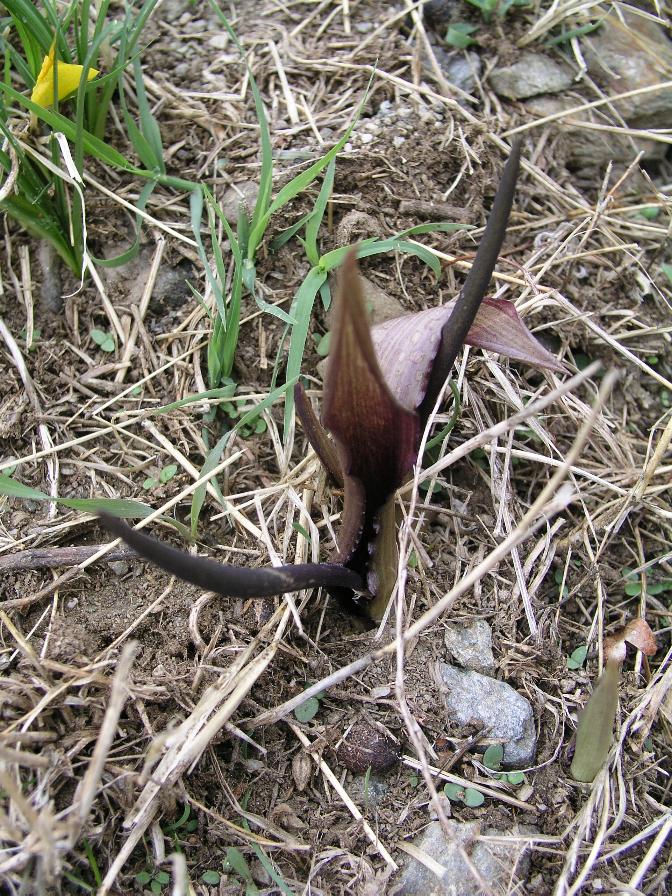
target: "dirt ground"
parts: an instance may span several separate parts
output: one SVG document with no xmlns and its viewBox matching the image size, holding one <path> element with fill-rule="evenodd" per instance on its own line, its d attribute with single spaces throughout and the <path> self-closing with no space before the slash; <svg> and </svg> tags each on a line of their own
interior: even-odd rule
<svg viewBox="0 0 672 896">
<path fill-rule="evenodd" d="M 566 376 L 547 373 L 467 348 L 454 372 L 462 407 L 456 427 L 432 464 L 481 432 L 483 444 L 438 471 L 430 495 L 413 482 L 400 493 L 402 554 L 412 557 L 389 618 L 379 631 L 346 616 L 321 591 L 294 595 L 293 601 L 228 601 L 177 581 L 128 554 L 91 564 L 19 566 L 21 552 L 109 543 L 95 516 L 46 502 L 1 498 L 0 737 L 3 893 L 111 892 L 372 894 L 390 892 L 411 843 L 436 815 L 426 777 L 442 792 L 446 774 L 490 790 L 481 806 L 441 802 L 451 820 L 511 834 L 526 851 L 526 862 L 497 893 L 668 893 L 671 819 L 670 591 L 659 586 L 672 578 L 670 283 L 660 265 L 669 262 L 671 154 L 647 163 L 577 170 L 569 163 L 572 136 L 551 123 L 523 131 L 523 164 L 508 236 L 491 291 L 515 301 L 530 330 L 568 366 Z M 148 204 L 141 256 L 122 270 L 101 270 L 101 287 L 59 271 L 63 309 L 50 311 L 39 298 L 55 275 L 39 264 L 40 247 L 11 221 L 5 222 L 0 316 L 19 347 L 25 370 L 4 343 L 0 356 L 0 434 L 3 464 L 24 484 L 64 498 L 119 497 L 138 499 L 188 527 L 194 480 L 228 419 L 205 399 L 158 415 L 150 411 L 208 388 L 205 348 L 211 324 L 185 281 L 212 300 L 192 237 L 188 195 L 159 187 Z M 450 220 L 482 228 L 501 172 L 511 131 L 533 120 L 523 104 L 494 95 L 486 71 L 517 58 L 517 42 L 543 10 L 520 12 L 478 27 L 483 76 L 468 99 L 448 89 L 434 67 L 442 30 L 411 15 L 418 3 L 274 2 L 227 10 L 266 104 L 275 158 L 274 192 L 339 139 L 372 81 L 360 121 L 337 163 L 329 220 L 319 235 L 323 251 L 367 236 L 387 236 L 428 221 Z M 150 103 L 161 128 L 168 173 L 209 184 L 218 200 L 259 175 L 259 131 L 247 76 L 238 53 L 207 4 L 166 0 L 149 21 L 142 61 Z M 290 457 L 284 455 L 281 400 L 264 413 L 265 431 L 231 439 L 218 480 L 225 504 L 208 494 L 193 549 L 225 562 L 255 566 L 330 557 L 342 503 L 298 429 Z M 483 764 L 478 726 L 460 726 L 448 718 L 433 670 L 446 659 L 445 623 L 479 617 L 491 625 L 497 675 L 531 701 L 538 738 L 536 761 L 517 786 L 495 778 Z M 616 745 L 608 767 L 590 787 L 569 777 L 573 732 L 601 661 L 601 637 L 643 614 L 657 635 L 658 653 L 649 661 L 633 650 L 624 667 Z M 480 231 L 418 235 L 443 261 L 440 281 L 417 257 L 391 253 L 362 261 L 363 273 L 410 312 L 445 302 L 457 293 Z M 234 371 L 239 393 L 256 402 L 282 382 L 287 348 L 283 324 L 247 295 Z M 118 201 L 138 199 L 139 182 L 92 164 L 85 196 L 92 255 L 110 257 L 130 243 L 134 218 Z M 272 253 L 269 240 L 313 208 L 320 178 L 272 220 L 257 261 L 263 299 L 287 310 L 310 265 L 296 239 Z M 515 532 L 527 510 L 569 455 L 570 501 L 544 510 L 543 518 L 403 648 L 400 636 Z M 342 739 L 362 722 L 387 733 L 399 744 L 401 759 L 385 772 L 348 771 Z M 91 329 L 111 330 L 102 291 L 137 342 L 125 364 L 122 345 L 106 355 L 90 337 Z M 301 369 L 316 396 L 321 395 L 318 342 L 330 325 L 318 298 Z M 305 722 L 283 705 L 326 678 L 317 713 Z M 544 411 L 493 436 L 489 429 L 556 390 Z M 143 319 L 135 315 L 152 264 L 157 278 Z M 603 365 L 565 393 L 561 384 L 596 360 Z M 150 530 L 178 547 L 187 543 L 161 520 Z M 596 419 L 577 457 L 571 453 L 592 406 Z M 142 483 L 174 463 L 175 475 L 146 489 Z M 568 655 L 586 644 L 587 663 L 568 669 Z M 111 128 L 110 141 L 131 157 L 121 129 Z M 457 17 L 479 24 L 478 10 L 464 5 Z M 31 315 L 37 336 L 28 351 L 25 328 Z M 598 391 L 612 368 L 619 376 L 607 393 Z M 660 208 L 654 220 L 637 214 L 639 208 Z M 594 98 L 580 83 L 572 95 Z"/>
</svg>

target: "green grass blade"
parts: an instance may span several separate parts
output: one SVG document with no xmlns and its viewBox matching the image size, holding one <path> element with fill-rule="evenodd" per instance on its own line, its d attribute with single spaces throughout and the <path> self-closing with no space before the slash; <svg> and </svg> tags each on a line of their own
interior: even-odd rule
<svg viewBox="0 0 672 896">
<path fill-rule="evenodd" d="M 327 271 L 320 268 L 314 267 L 308 274 L 299 288 L 292 304 L 292 309 L 296 322 L 292 328 L 287 364 L 287 380 L 297 381 L 301 370 L 301 366 L 313 308 L 317 293 L 327 278 Z M 285 437 L 289 431 L 294 411 L 294 404 L 293 391 L 287 394 L 285 403 L 284 426 Z"/>
<path fill-rule="evenodd" d="M 191 226 L 197 246 L 198 253 L 204 268 L 205 275 L 215 298 L 216 306 L 222 325 L 226 327 L 226 313 L 223 294 L 217 279 L 213 274 L 207 257 L 201 235 L 201 225 L 204 193 L 202 189 L 197 189 L 192 191 L 190 198 L 190 204 Z M 208 222 L 212 227 L 212 221 Z"/>
<path fill-rule="evenodd" d="M 307 223 L 313 214 L 312 210 L 302 217 L 292 225 L 283 231 L 271 240 L 269 247 L 272 252 L 275 252 L 292 239 Z"/>
<path fill-rule="evenodd" d="M 4 0 L 4 6 L 10 14 L 25 51 L 29 48 L 32 55 L 36 57 L 43 56 L 48 53 L 52 40 L 52 30 L 44 16 L 40 14 L 35 4 L 26 0 Z M 42 59 L 40 57 L 38 66 L 34 71 L 35 77 L 39 71 Z"/>
<path fill-rule="evenodd" d="M 184 398 L 160 407 L 148 409 L 144 412 L 150 415 L 157 415 L 167 413 L 172 411 L 206 399 L 215 398 L 231 398 L 235 393 L 236 387 L 235 383 L 230 383 L 222 387 L 214 388 Z"/>
<path fill-rule="evenodd" d="M 270 200 L 272 188 L 273 166 L 272 146 L 270 132 L 263 102 L 257 83 L 247 61 L 242 45 L 216 0 L 208 0 L 211 7 L 221 22 L 240 54 L 247 70 L 260 129 L 261 153 L 261 165 L 259 190 L 252 218 L 247 249 L 247 258 L 252 261 L 256 254 L 256 250 L 265 230 L 261 222 L 265 219 Z"/>
<path fill-rule="evenodd" d="M 144 503 L 130 499 L 97 498 L 85 499 L 67 499 L 57 498 L 57 503 L 72 509 L 90 513 L 96 513 L 100 511 L 106 511 L 119 517 L 132 519 L 139 518 L 145 518 L 154 512 L 152 507 Z"/>
<path fill-rule="evenodd" d="M 271 392 L 238 420 L 235 426 L 221 437 L 206 457 L 204 464 L 200 472 L 200 478 L 215 469 L 228 442 L 234 432 L 254 421 L 260 414 L 264 410 L 271 406 L 277 399 L 286 393 L 286 401 L 292 393 L 293 387 L 298 378 L 297 377 Z M 192 537 L 196 534 L 199 519 L 206 493 L 206 484 L 204 483 L 196 488 L 193 494 L 190 516 Z M 221 505 L 225 507 L 223 499 Z"/>
<path fill-rule="evenodd" d="M 395 238 L 400 239 L 404 237 L 433 232 L 453 233 L 462 230 L 469 230 L 474 229 L 474 225 L 451 222 L 435 222 L 417 225 L 399 232 L 395 234 Z"/>
<path fill-rule="evenodd" d="M 73 509 L 89 513 L 95 513 L 102 510 L 107 511 L 123 518 L 144 518 L 153 512 L 152 508 L 144 503 L 128 499 L 95 498 L 85 499 L 67 499 L 58 497 L 54 498 L 37 489 L 25 485 L 4 474 L 0 474 L 0 494 L 14 498 L 45 502 L 54 501 L 60 505 Z"/>
<path fill-rule="evenodd" d="M 428 250 L 421 245 L 391 237 L 384 240 L 371 239 L 351 246 L 340 247 L 323 255 L 320 260 L 320 267 L 327 271 L 331 271 L 342 263 L 350 250 L 356 246 L 358 259 L 376 255 L 395 250 L 408 253 L 416 256 L 426 263 L 439 278 L 441 271 L 439 259 Z"/>
<path fill-rule="evenodd" d="M 311 215 L 306 225 L 305 236 L 305 250 L 309 261 L 312 266 L 317 266 L 319 262 L 319 252 L 317 242 L 317 237 L 327 205 L 333 191 L 334 178 L 335 174 L 336 159 L 332 158 L 327 167 L 324 179 Z"/>
<path fill-rule="evenodd" d="M 204 463 L 200 471 L 199 478 L 209 474 L 220 462 L 221 457 L 234 431 L 229 429 L 216 443 L 206 456 Z M 198 527 L 198 523 L 206 495 L 207 487 L 207 483 L 203 483 L 195 489 L 193 493 L 190 511 L 190 516 L 191 536 L 195 537 Z"/>
<path fill-rule="evenodd" d="M 250 245 L 257 246 L 261 240 L 270 220 L 273 215 L 308 187 L 340 152 L 350 137 L 359 118 L 365 102 L 368 96 L 369 87 L 367 86 L 366 93 L 346 131 L 337 143 L 322 157 L 294 178 L 281 189 L 263 216 L 252 230 L 250 236 Z M 249 249 L 247 258 L 251 257 Z"/>
<path fill-rule="evenodd" d="M 142 133 L 153 154 L 154 162 L 153 167 L 162 174 L 166 173 L 162 140 L 158 123 L 151 111 L 146 94 L 140 61 L 137 57 L 134 61 L 134 71 L 137 101 Z"/>
<path fill-rule="evenodd" d="M 98 266 L 111 268 L 123 265 L 134 259 L 138 254 L 140 250 L 140 239 L 143 220 L 141 215 L 137 214 L 135 221 L 135 238 L 133 244 L 126 250 L 118 255 L 111 258 L 98 258 L 89 253 L 94 261 Z M 156 182 L 150 182 L 145 184 L 139 196 L 135 206 L 138 211 L 144 211 L 148 200 L 156 187 Z"/>
<path fill-rule="evenodd" d="M 50 500 L 49 496 L 37 489 L 27 486 L 20 482 L 5 474 L 0 473 L 0 494 L 12 498 L 18 498 L 26 500 L 37 500 L 39 501 Z"/>
</svg>

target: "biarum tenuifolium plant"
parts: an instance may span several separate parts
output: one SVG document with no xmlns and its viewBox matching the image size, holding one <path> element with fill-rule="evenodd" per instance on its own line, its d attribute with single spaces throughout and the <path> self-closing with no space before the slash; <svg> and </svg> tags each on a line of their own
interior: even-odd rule
<svg viewBox="0 0 672 896">
<path fill-rule="evenodd" d="M 363 297 L 354 248 L 346 252 L 332 318 L 332 341 L 325 384 L 322 421 L 315 414 L 302 387 L 297 383 L 294 398 L 307 436 L 334 481 L 342 485 L 345 493 L 337 556 L 331 563 L 291 565 L 265 569 L 245 569 L 186 554 L 132 529 L 107 514 L 101 515 L 103 525 L 160 567 L 204 589 L 231 596 L 264 597 L 322 585 L 349 611 L 380 619 L 395 583 L 397 565 L 394 506 L 394 493 L 410 475 L 417 460 L 422 433 L 464 342 L 503 353 L 533 365 L 561 371 L 565 368 L 531 336 L 512 304 L 503 300 L 483 300 L 505 234 L 517 177 L 520 147 L 515 144 L 505 168 L 497 195 L 471 270 L 456 302 L 387 322 L 371 331 Z"/>
<path fill-rule="evenodd" d="M 579 717 L 576 736 L 576 745 L 570 773 L 575 780 L 588 783 L 594 780 L 607 758 L 613 741 L 613 729 L 617 711 L 621 668 L 626 656 L 626 644 L 630 644 L 648 656 L 654 655 L 657 649 L 654 636 L 647 622 L 642 617 L 633 620 L 621 630 L 604 641 L 605 667 L 595 686 L 589 699 Z"/>
</svg>

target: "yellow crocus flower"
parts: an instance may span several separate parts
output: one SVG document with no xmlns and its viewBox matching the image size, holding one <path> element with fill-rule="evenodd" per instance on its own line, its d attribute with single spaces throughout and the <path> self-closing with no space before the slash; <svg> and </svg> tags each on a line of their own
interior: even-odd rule
<svg viewBox="0 0 672 896">
<path fill-rule="evenodd" d="M 46 108 L 54 103 L 54 70 L 55 42 L 44 60 L 31 95 L 31 100 L 38 105 Z M 78 89 L 84 67 L 76 64 L 70 64 L 58 60 L 56 63 L 58 100 L 60 101 Z M 91 80 L 99 73 L 97 69 L 90 68 L 87 73 L 87 80 Z"/>
</svg>

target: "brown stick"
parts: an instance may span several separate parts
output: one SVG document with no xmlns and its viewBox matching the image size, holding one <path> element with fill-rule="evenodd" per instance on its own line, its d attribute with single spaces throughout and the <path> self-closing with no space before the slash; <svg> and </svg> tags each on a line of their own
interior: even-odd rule
<svg viewBox="0 0 672 896">
<path fill-rule="evenodd" d="M 29 549 L 0 558 L 0 573 L 49 568 L 61 566 L 75 566 L 87 560 L 106 545 L 91 545 L 82 547 L 43 548 Z M 121 546 L 110 551 L 100 559 L 107 562 L 112 561 L 138 558 L 138 553 L 130 548 Z"/>
</svg>

